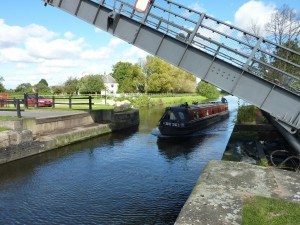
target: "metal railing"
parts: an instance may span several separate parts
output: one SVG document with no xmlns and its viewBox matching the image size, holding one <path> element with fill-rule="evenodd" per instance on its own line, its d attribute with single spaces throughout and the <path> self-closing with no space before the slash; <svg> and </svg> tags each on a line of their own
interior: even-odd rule
<svg viewBox="0 0 300 225">
<path fill-rule="evenodd" d="M 121 0 L 92 0 L 95 2 L 105 6 L 110 9 L 125 16 L 142 23 L 165 34 L 203 51 L 226 62 L 242 69 L 254 75 L 259 77 L 298 95 L 300 95 L 300 65 L 296 62 L 300 62 L 300 53 L 277 44 L 269 40 L 246 31 L 202 13 L 178 3 L 168 0 L 157 0 L 151 5 L 146 13 L 139 13 L 134 8 L 135 0 L 129 0 L 125 1 Z"/>
</svg>

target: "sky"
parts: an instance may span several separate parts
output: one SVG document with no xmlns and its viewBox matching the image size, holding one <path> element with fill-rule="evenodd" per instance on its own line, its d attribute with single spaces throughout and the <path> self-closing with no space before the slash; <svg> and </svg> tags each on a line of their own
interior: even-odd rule
<svg viewBox="0 0 300 225">
<path fill-rule="evenodd" d="M 41 0 L 28 0 L 24 1 L 2 1 L 0 7 L 0 76 L 4 79 L 3 83 L 6 89 L 14 89 L 22 83 L 30 83 L 33 85 L 45 78 L 49 85 L 61 85 L 70 77 L 74 77 L 79 78 L 87 74 L 109 74 L 112 70 L 112 66 L 120 61 L 135 63 L 144 58 L 149 54 L 105 32 L 100 30 L 89 24 L 59 9 L 49 6 L 45 7 Z M 299 0 L 207 0 L 187 0 L 183 1 L 175 0 L 174 1 L 205 13 L 218 19 L 232 24 L 243 29 L 247 29 L 252 20 L 263 26 L 267 23 L 274 12 L 284 4 L 300 13 L 300 7 Z"/>
</svg>

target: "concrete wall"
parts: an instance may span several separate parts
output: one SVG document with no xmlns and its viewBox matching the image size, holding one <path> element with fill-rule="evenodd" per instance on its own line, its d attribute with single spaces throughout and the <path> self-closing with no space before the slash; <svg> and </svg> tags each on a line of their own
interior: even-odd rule
<svg viewBox="0 0 300 225">
<path fill-rule="evenodd" d="M 117 112 L 117 113 L 112 110 L 95 110 L 91 112 L 91 116 L 96 123 L 110 123 L 110 128 L 114 131 L 125 129 L 130 127 L 139 125 L 139 111 L 136 109 L 131 109 L 131 110 L 124 112 Z"/>
<path fill-rule="evenodd" d="M 81 113 L 83 114 L 68 115 L 66 116 L 52 117 L 37 119 L 24 119 L 23 122 L 23 129 L 27 129 L 32 131 L 33 135 L 41 135 L 49 133 L 54 132 L 61 129 L 69 129 L 80 126 L 83 126 L 94 123 L 94 122 L 89 113 Z"/>
<path fill-rule="evenodd" d="M 87 113 L 66 116 L 43 118 L 44 119 L 28 118 L 17 119 L 14 121 L 1 121 L 0 126 L 8 127 L 13 130 L 9 131 L 0 132 L 0 164 L 8 162 L 26 157 L 60 147 L 76 142 L 81 141 L 104 134 L 138 125 L 139 123 L 139 110 L 130 110 L 126 112 L 116 113 L 112 110 L 98 110 Z"/>
</svg>

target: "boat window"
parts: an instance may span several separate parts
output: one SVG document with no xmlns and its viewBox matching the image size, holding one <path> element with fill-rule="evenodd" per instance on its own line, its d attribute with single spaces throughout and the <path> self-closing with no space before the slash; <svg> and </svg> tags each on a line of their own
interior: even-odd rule
<svg viewBox="0 0 300 225">
<path fill-rule="evenodd" d="M 170 120 L 176 120 L 176 118 L 173 112 L 170 112 Z"/>
<path fill-rule="evenodd" d="M 169 120 L 176 120 L 175 114 L 171 111 L 169 110 L 165 113 L 164 118 L 164 119 Z"/>
<path fill-rule="evenodd" d="M 184 113 L 182 112 L 178 112 L 179 118 L 180 116 L 181 121 L 184 121 L 185 119 Z"/>
<path fill-rule="evenodd" d="M 199 112 L 198 111 L 194 111 L 194 119 L 199 119 Z"/>
</svg>

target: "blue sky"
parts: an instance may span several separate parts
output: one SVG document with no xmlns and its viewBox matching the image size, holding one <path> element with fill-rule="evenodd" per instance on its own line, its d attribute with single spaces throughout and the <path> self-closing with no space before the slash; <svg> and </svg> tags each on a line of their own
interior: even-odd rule
<svg viewBox="0 0 300 225">
<path fill-rule="evenodd" d="M 3 1 L 0 8 L 0 77 L 4 78 L 4 86 L 7 88 L 14 88 L 20 84 L 30 82 L 33 86 L 43 78 L 47 80 L 50 85 L 59 85 L 64 83 L 70 76 L 79 78 L 86 74 L 97 74 L 110 73 L 113 64 L 122 61 L 136 62 L 145 57 L 147 53 L 132 46 L 62 11 L 50 6 L 44 7 L 42 0 L 28 0 L 26 1 Z M 263 25 L 268 19 L 271 14 L 276 8 L 286 4 L 300 13 L 300 5 L 298 0 L 264 0 L 260 1 L 254 0 L 250 1 L 246 0 L 229 0 L 225 1 L 215 0 L 187 0 L 185 1 L 176 1 L 219 19 L 233 24 L 246 30 L 250 20 L 254 20 Z"/>
</svg>

